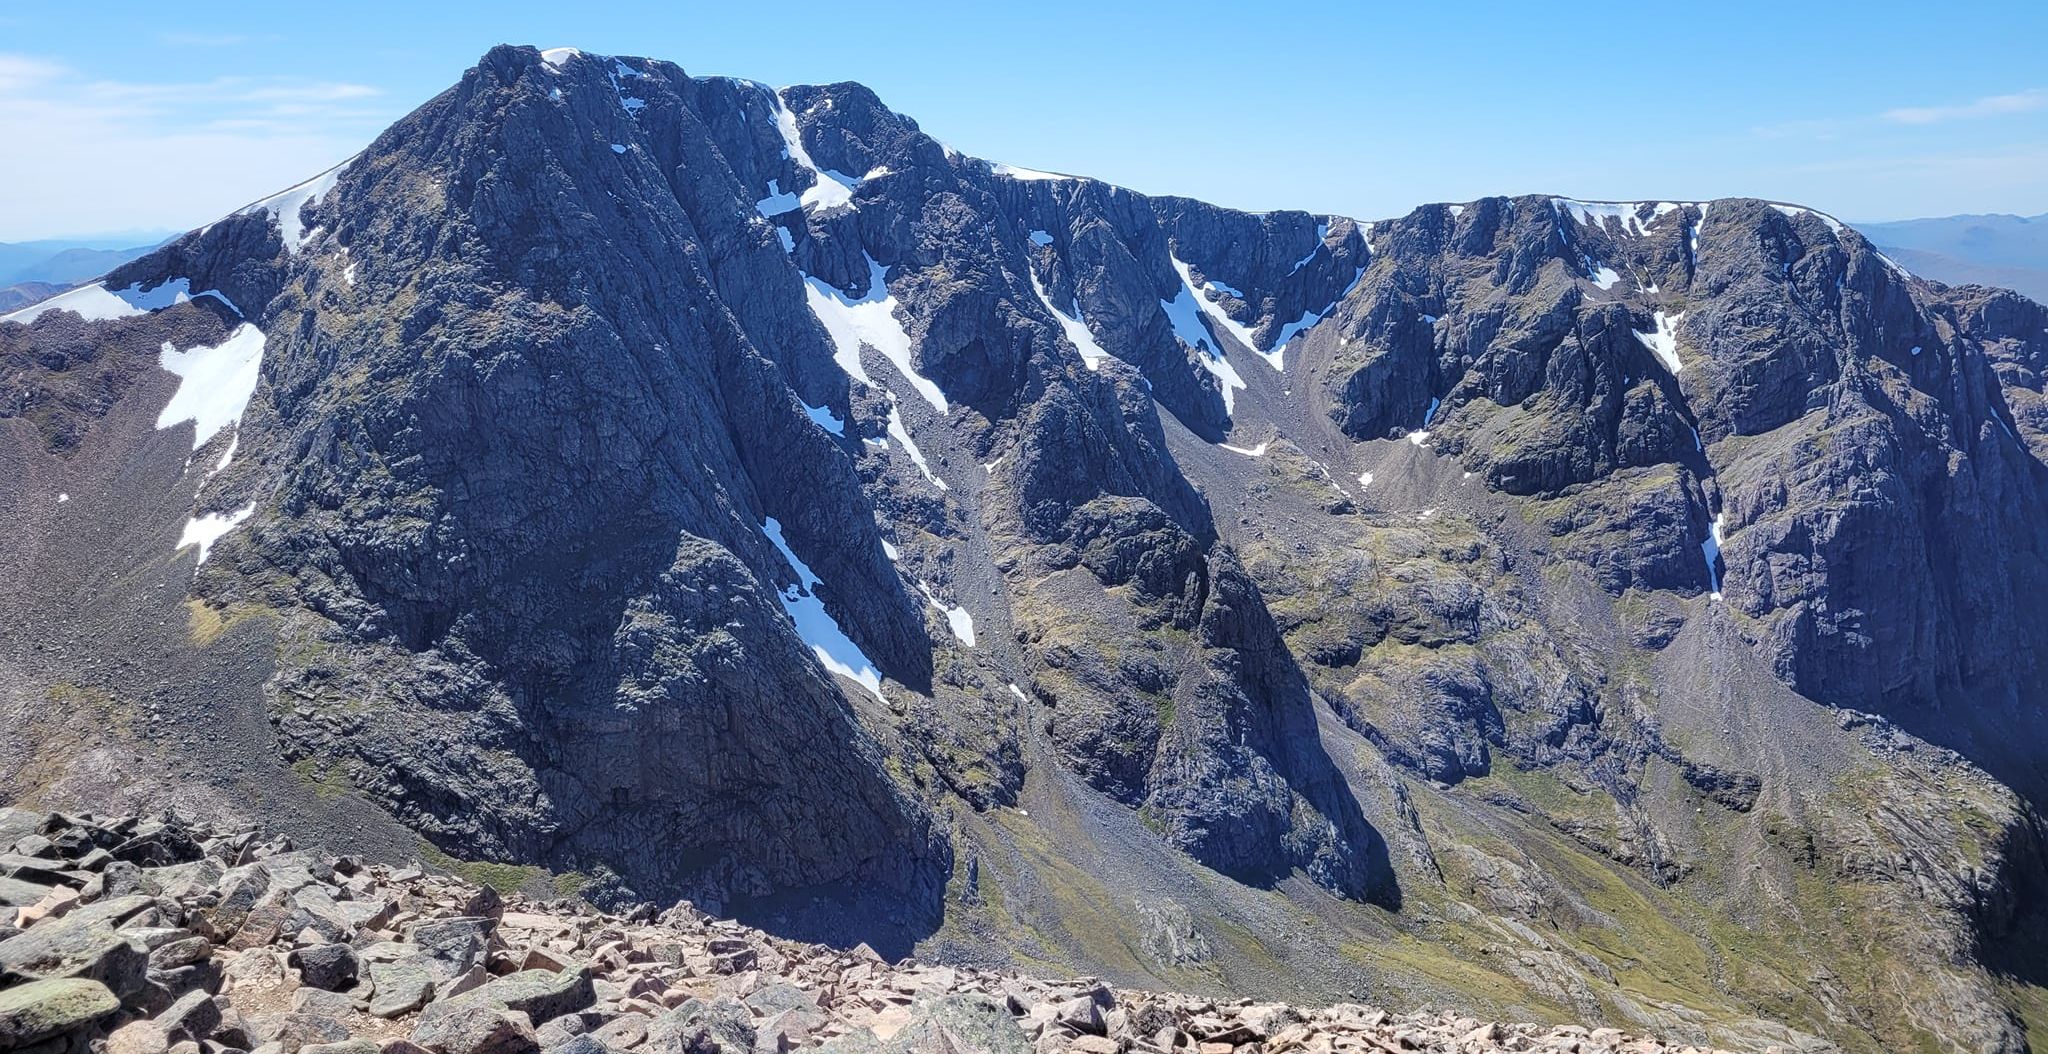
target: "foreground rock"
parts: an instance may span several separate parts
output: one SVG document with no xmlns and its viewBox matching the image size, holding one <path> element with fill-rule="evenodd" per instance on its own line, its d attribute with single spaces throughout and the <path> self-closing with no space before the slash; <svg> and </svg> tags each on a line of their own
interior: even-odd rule
<svg viewBox="0 0 2048 1054">
<path fill-rule="evenodd" d="M 1350 1004 L 1316 1009 L 1116 990 L 1089 979 L 1050 980 L 905 960 L 892 965 L 862 946 L 849 951 L 781 940 L 680 903 L 663 912 L 646 905 L 623 917 L 578 902 L 504 897 L 438 876 L 310 853 L 248 831 L 221 834 L 172 823 L 2 811 L 56 883 L 35 903 L 0 909 L 0 1051 L 129 1054 L 611 1054 L 771 1054 L 813 1048 L 845 1054 L 1028 1054 L 1032 1052 L 1236 1054 L 1443 1051 L 1662 1052 L 1673 1047 L 1610 1029 L 1496 1024 L 1443 1015 L 1399 1015 Z M 108 847 L 150 846 L 147 865 L 124 867 Z"/>
</svg>

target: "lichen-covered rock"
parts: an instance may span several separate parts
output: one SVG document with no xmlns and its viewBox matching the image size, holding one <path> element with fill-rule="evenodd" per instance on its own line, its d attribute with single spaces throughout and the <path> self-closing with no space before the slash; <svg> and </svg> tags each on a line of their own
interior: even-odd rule
<svg viewBox="0 0 2048 1054">
<path fill-rule="evenodd" d="M 96 980 L 77 978 L 57 978 L 31 981 L 0 990 L 0 1046 L 10 1050 L 31 1047 L 48 1039 L 85 1028 L 118 1012 L 121 1006 L 120 1001 L 108 987 Z"/>
</svg>

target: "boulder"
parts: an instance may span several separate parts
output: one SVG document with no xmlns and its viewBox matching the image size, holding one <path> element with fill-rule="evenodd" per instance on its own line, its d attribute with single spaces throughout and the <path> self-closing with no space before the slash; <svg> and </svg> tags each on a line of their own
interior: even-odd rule
<svg viewBox="0 0 2048 1054">
<path fill-rule="evenodd" d="M 297 1054 L 304 1047 L 342 1042 L 352 1037 L 347 1027 L 332 1018 L 313 1013 L 293 1012 L 281 1015 L 247 1019 L 247 1026 L 252 1034 L 248 1037 L 266 1045 L 275 1044 L 282 1054 Z"/>
<path fill-rule="evenodd" d="M 315 988 L 336 992 L 345 991 L 355 986 L 359 978 L 360 964 L 357 954 L 348 944 L 328 943 L 294 949 L 288 956 L 287 963 L 299 972 L 302 983 Z"/>
<path fill-rule="evenodd" d="M 755 1042 L 755 1029 L 752 1016 L 746 1006 L 735 999 L 722 998 L 712 1002 L 690 999 L 651 1022 L 642 1050 L 650 1054 L 752 1054 Z"/>
<path fill-rule="evenodd" d="M 990 997 L 976 994 L 950 994 L 925 997 L 913 1004 L 911 1020 L 884 1044 L 885 1049 L 893 1054 L 922 1054 L 946 1051 L 974 1051 L 980 1054 L 1030 1054 L 1032 1046 L 1002 1003 Z"/>
<path fill-rule="evenodd" d="M 73 978 L 55 978 L 25 983 L 0 991 L 0 1049 L 11 1050 L 29 1046 L 47 1039 L 86 1028 L 120 1011 L 120 1001 L 107 986 L 96 980 Z"/>
<path fill-rule="evenodd" d="M 375 1017 L 392 1018 L 417 1010 L 434 997 L 435 975 L 429 967 L 417 959 L 408 958 L 389 962 L 371 962 L 369 972 L 372 992 L 368 1011 Z"/>
<path fill-rule="evenodd" d="M 151 1020 L 164 1030 L 171 1041 L 201 1041 L 211 1038 L 222 1023 L 223 1017 L 220 1007 L 206 990 L 192 990 L 180 996 L 166 1009 Z"/>
<path fill-rule="evenodd" d="M 0 906 L 19 907 L 27 907 L 37 904 L 50 895 L 57 886 L 50 884 L 45 884 L 8 877 L 0 877 Z"/>
<path fill-rule="evenodd" d="M 417 922 L 407 927 L 405 934 L 407 941 L 417 946 L 418 953 L 441 980 L 452 980 L 462 975 L 481 961 L 487 949 L 489 936 L 496 922 L 486 917 L 465 916 Z"/>
<path fill-rule="evenodd" d="M 534 1032 L 523 1016 L 478 1002 L 457 1006 L 447 1012 L 423 1014 L 411 1037 L 413 1042 L 437 1054 L 534 1054 L 539 1048 Z"/>
<path fill-rule="evenodd" d="M 491 982 L 462 998 L 479 1000 L 526 1013 L 535 1024 L 542 1024 L 562 1014 L 584 1009 L 596 1002 L 590 969 L 579 966 L 559 971 L 532 970 L 515 973 Z"/>
<path fill-rule="evenodd" d="M 0 942 L 0 983 L 10 984 L 49 978 L 81 978 L 99 981 L 123 999 L 139 990 L 146 981 L 147 954 L 140 945 L 102 925 L 92 925 L 69 918 L 45 922 Z"/>
</svg>

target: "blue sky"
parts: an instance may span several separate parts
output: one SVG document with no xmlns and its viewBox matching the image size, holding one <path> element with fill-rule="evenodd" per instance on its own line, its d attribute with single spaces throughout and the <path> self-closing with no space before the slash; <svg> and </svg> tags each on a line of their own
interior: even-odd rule
<svg viewBox="0 0 2048 1054">
<path fill-rule="evenodd" d="M 454 81 L 489 45 L 502 41 L 669 58 L 693 73 L 735 74 L 778 84 L 860 79 L 934 135 L 972 154 L 1250 209 L 1299 208 L 1377 219 L 1425 202 L 1529 191 L 1624 199 L 1752 195 L 1806 203 L 1855 221 L 1985 211 L 2048 213 L 2048 3 L 1802 2 L 1634 5 L 1167 2 L 694 2 L 301 3 L 9 0 L 0 13 L 0 241 L 191 227 L 314 173 L 358 149 L 386 124 Z"/>
</svg>

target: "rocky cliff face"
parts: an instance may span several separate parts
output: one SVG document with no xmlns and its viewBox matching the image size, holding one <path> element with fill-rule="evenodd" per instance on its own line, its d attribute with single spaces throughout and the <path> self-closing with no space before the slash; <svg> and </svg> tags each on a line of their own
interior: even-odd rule
<svg viewBox="0 0 2048 1054">
<path fill-rule="evenodd" d="M 279 815 L 397 852 L 416 830 L 441 854 L 582 872 L 599 902 L 685 895 L 785 933 L 963 958 L 1052 962 L 1181 987 L 1458 999 L 1508 1011 L 1601 1017 L 1709 1042 L 2019 1050 L 2042 997 L 2026 888 L 2039 881 L 2044 618 L 2048 323 L 2036 303 L 1915 280 L 1823 214 L 1760 201 L 1598 204 L 1534 196 L 1425 207 L 1392 222 L 1225 209 L 957 155 L 856 84 L 771 89 L 647 60 L 503 47 L 343 166 L 0 324 L 0 461 L 28 484 L 0 502 L 20 590 L 0 603 L 0 663 L 15 684 L 0 774 L 17 794 Z M 202 771 L 166 786 L 135 780 L 152 763 Z"/>
</svg>

